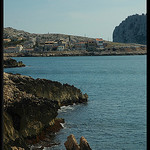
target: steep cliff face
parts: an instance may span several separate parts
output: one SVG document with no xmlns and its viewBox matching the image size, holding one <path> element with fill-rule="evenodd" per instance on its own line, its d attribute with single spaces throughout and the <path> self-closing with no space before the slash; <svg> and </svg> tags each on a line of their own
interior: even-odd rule
<svg viewBox="0 0 150 150">
<path fill-rule="evenodd" d="M 142 15 L 135 14 L 137 15 L 128 16 L 125 20 L 120 23 L 120 25 L 115 27 L 113 34 L 113 42 L 127 43 L 131 43 L 146 44 L 147 42 L 147 33 L 146 35 L 147 29 L 147 15 L 142 14 Z"/>
<path fill-rule="evenodd" d="M 69 105 L 74 103 L 78 103 L 87 101 L 87 94 L 82 94 L 81 91 L 73 86 L 67 85 L 62 85 L 61 83 L 43 79 L 34 79 L 30 77 L 16 74 L 12 74 L 4 73 L 4 77 L 3 81 L 4 85 L 3 93 L 4 99 L 4 111 L 3 115 L 4 133 L 4 139 L 3 137 L 5 149 L 9 149 L 14 146 L 20 147 L 28 149 L 27 145 L 25 141 L 30 138 L 38 136 L 45 129 L 49 127 L 54 127 L 50 129 L 52 131 L 57 128 L 54 124 L 59 124 L 55 122 L 57 114 L 58 108 L 63 105 Z"/>
</svg>

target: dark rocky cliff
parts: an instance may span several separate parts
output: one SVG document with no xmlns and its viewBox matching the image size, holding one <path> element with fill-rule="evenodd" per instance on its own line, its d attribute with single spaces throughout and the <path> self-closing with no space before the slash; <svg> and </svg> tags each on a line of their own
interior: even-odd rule
<svg viewBox="0 0 150 150">
<path fill-rule="evenodd" d="M 143 15 L 141 15 L 135 14 L 137 15 L 128 16 L 125 20 L 121 22 L 119 26 L 116 26 L 113 32 L 113 42 L 127 43 L 131 43 L 146 44 L 147 42 L 147 15 L 141 14 Z"/>
<path fill-rule="evenodd" d="M 3 62 L 3 64 L 4 68 L 8 68 L 17 67 L 25 67 L 25 66 L 22 61 L 18 61 L 18 62 L 15 60 L 9 57 L 4 57 Z"/>
<path fill-rule="evenodd" d="M 66 84 L 62 85 L 61 83 L 48 80 L 44 79 L 34 79 L 30 77 L 17 74 L 12 74 L 4 73 L 4 77 L 3 81 L 4 85 L 3 93 L 4 101 L 4 111 L 3 115 L 4 135 L 3 139 L 4 143 L 4 149 L 10 149 L 14 146 L 15 147 L 21 147 L 25 149 L 29 149 L 28 148 L 26 141 L 29 141 L 32 137 L 36 137 L 40 135 L 45 129 L 52 127 L 50 131 L 57 130 L 56 127 L 53 127 L 56 123 L 56 118 L 58 109 L 63 105 L 69 105 L 75 103 L 79 103 L 86 102 L 88 97 L 87 94 L 83 94 L 80 90 L 73 86 Z"/>
</svg>

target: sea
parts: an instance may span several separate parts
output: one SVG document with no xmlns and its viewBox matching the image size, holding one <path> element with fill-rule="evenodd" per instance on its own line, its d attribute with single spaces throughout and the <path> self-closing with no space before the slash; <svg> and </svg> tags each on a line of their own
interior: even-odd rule
<svg viewBox="0 0 150 150">
<path fill-rule="evenodd" d="M 81 89 L 82 93 L 87 93 L 89 97 L 87 103 L 69 106 L 63 106 L 58 111 L 58 118 L 64 118 L 65 122 L 61 130 L 53 136 L 52 141 L 57 144 L 51 147 L 44 147 L 44 150 L 65 150 L 64 142 L 65 142 L 70 134 L 74 134 L 79 144 L 81 136 L 84 136 L 88 142 L 92 150 L 147 150 L 147 77 L 147 55 L 131 55 L 129 56 L 85 56 L 63 57 L 14 57 L 13 59 L 23 62 L 27 67 L 13 68 L 8 68 L 4 69 L 5 72 L 18 73 L 24 75 L 30 76 L 36 79 L 37 78 L 47 79 L 76 86 L 77 88 Z"/>
</svg>

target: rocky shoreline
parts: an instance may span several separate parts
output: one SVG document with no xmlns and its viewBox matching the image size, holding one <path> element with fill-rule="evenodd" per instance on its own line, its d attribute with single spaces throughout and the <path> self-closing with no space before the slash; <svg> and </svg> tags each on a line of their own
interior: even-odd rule
<svg viewBox="0 0 150 150">
<path fill-rule="evenodd" d="M 23 149 L 29 149 L 29 145 L 38 142 L 45 137 L 45 131 L 54 132 L 58 131 L 62 128 L 59 124 L 65 120 L 56 118 L 58 113 L 57 112 L 60 107 L 66 105 L 71 105 L 75 103 L 86 103 L 88 98 L 88 94 L 82 94 L 82 92 L 78 89 L 72 85 L 64 84 L 44 79 L 34 79 L 30 77 L 17 74 L 12 74 L 4 73 L 3 78 L 3 95 L 4 103 L 3 123 L 4 135 L 3 139 L 4 145 L 4 149 L 11 149 L 15 148 L 19 149 L 19 147 Z"/>
<path fill-rule="evenodd" d="M 3 62 L 3 67 L 6 68 L 19 67 L 25 67 L 25 63 L 24 65 L 22 61 L 18 61 L 18 62 L 15 60 L 9 57 L 4 57 Z"/>
<path fill-rule="evenodd" d="M 3 102 L 4 106 L 3 119 L 3 137 L 4 149 L 7 150 L 11 149 L 18 150 L 16 149 L 25 150 L 30 149 L 30 146 L 46 138 L 46 133 L 53 133 L 58 131 L 62 128 L 61 124 L 65 120 L 61 118 L 57 118 L 58 113 L 58 109 L 62 106 L 64 106 L 81 103 L 86 103 L 88 99 L 88 95 L 81 92 L 81 90 L 73 86 L 74 85 L 63 84 L 49 80 L 43 79 L 34 79 L 31 77 L 18 74 L 6 73 L 4 71 L 3 80 Z M 52 56 L 90 56 L 115 55 L 146 55 L 146 51 L 145 47 L 137 48 L 133 47 L 132 51 L 126 47 L 127 48 L 120 48 L 118 53 L 118 49 L 111 48 L 106 51 L 97 52 L 77 51 L 71 52 L 73 51 L 46 53 L 42 54 L 37 52 L 36 55 L 33 53 L 26 54 L 14 53 L 8 55 L 10 56 L 4 54 L 4 59 L 3 64 L 4 68 L 17 67 L 22 67 L 26 66 L 22 62 L 18 62 L 10 57 L 26 57 L 30 57 L 36 56 L 38 57 L 43 56 L 47 57 Z"/>
</svg>

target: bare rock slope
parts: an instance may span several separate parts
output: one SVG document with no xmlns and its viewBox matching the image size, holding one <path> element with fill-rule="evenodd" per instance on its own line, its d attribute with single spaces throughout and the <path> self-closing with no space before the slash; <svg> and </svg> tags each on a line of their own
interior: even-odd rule
<svg viewBox="0 0 150 150">
<path fill-rule="evenodd" d="M 141 14 L 143 15 L 141 15 L 135 14 L 137 15 L 128 16 L 125 20 L 120 23 L 120 25 L 115 27 L 113 34 L 113 42 L 127 43 L 131 43 L 146 44 L 147 42 L 147 15 Z"/>
</svg>

